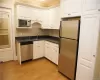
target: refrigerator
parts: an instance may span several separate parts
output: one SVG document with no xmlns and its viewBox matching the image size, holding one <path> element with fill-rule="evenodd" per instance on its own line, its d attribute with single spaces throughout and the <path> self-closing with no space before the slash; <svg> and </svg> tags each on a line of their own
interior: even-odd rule
<svg viewBox="0 0 100 80">
<path fill-rule="evenodd" d="M 60 36 L 60 52 L 58 64 L 58 71 L 63 74 L 67 77 L 72 80 L 75 80 L 76 68 L 77 62 L 78 50 L 78 46 L 79 34 L 80 24 L 80 20 L 79 19 L 77 20 L 78 19 L 72 20 L 73 19 L 69 20 L 65 20 L 61 21 Z"/>
</svg>

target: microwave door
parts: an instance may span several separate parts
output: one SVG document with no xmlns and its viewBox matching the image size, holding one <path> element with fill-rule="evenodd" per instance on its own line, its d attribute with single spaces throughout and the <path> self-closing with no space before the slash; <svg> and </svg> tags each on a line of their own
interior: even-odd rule
<svg viewBox="0 0 100 80">
<path fill-rule="evenodd" d="M 19 27 L 26 27 L 27 25 L 27 20 L 23 20 L 19 19 Z"/>
</svg>

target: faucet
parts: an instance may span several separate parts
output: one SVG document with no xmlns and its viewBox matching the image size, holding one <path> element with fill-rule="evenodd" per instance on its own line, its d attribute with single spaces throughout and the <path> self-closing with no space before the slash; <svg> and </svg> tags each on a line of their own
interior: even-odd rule
<svg viewBox="0 0 100 80">
<path fill-rule="evenodd" d="M 40 34 L 37 34 L 37 38 L 35 39 L 38 39 L 39 35 Z"/>
</svg>

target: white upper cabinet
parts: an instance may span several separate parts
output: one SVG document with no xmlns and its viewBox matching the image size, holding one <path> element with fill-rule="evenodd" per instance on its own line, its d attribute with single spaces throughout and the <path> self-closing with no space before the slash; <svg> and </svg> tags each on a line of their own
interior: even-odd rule
<svg viewBox="0 0 100 80">
<path fill-rule="evenodd" d="M 42 24 L 41 28 L 44 29 L 50 29 L 50 24 L 49 26 L 50 18 L 50 14 L 49 9 L 47 10 L 48 9 L 44 10 L 43 10 L 42 14 L 44 14 L 40 16 L 42 16 Z"/>
<path fill-rule="evenodd" d="M 48 9 L 40 9 L 26 6 L 21 5 L 17 5 L 17 10 L 16 8 L 17 12 L 17 19 L 28 19 L 32 21 L 32 23 L 37 22 L 41 24 L 41 28 L 44 29 L 59 29 L 60 25 L 60 8 L 59 7 Z"/>
<path fill-rule="evenodd" d="M 31 8 L 26 6 L 18 5 L 17 6 L 17 18 L 22 19 L 30 19 L 31 21 Z"/>
<path fill-rule="evenodd" d="M 54 8 L 51 8 L 50 11 L 50 22 L 49 22 L 51 30 L 52 29 L 59 29 L 60 25 L 60 8 L 58 7 Z"/>
<path fill-rule="evenodd" d="M 100 0 L 82 0 L 83 6 L 83 14 L 93 14 L 98 12 L 99 11 L 100 13 Z"/>
<path fill-rule="evenodd" d="M 81 3 L 82 5 L 82 1 L 80 0 L 61 0 L 60 9 L 61 7 L 61 17 L 68 17 L 81 16 L 81 11 L 82 7 Z"/>
</svg>

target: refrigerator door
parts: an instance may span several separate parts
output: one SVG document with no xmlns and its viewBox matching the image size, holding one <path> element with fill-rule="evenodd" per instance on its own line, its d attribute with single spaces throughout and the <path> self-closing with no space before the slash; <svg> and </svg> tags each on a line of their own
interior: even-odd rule
<svg viewBox="0 0 100 80">
<path fill-rule="evenodd" d="M 79 21 L 80 20 L 70 20 L 66 21 L 62 21 L 61 24 L 60 36 L 63 37 L 73 39 L 77 39 L 78 35 Z"/>
<path fill-rule="evenodd" d="M 77 41 L 75 40 L 73 40 L 61 38 L 61 43 L 60 54 L 59 58 L 58 67 L 59 72 L 60 72 L 72 80 L 74 80 L 75 68 L 76 63 L 77 49 Z"/>
</svg>

